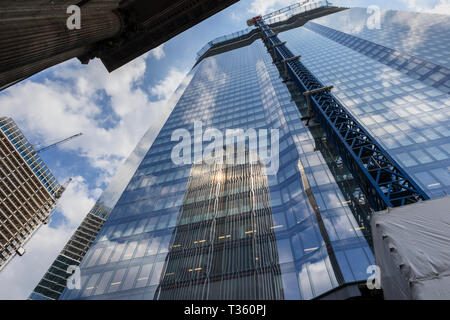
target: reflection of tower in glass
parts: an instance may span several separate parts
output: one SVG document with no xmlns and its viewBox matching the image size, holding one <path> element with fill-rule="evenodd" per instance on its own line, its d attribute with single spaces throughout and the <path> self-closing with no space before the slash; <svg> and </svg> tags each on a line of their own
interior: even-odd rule
<svg viewBox="0 0 450 320">
<path fill-rule="evenodd" d="M 232 164 L 224 158 L 223 162 L 208 164 L 204 162 L 192 166 L 191 173 L 176 227 L 173 233 L 170 251 L 166 259 L 163 276 L 155 295 L 155 299 L 284 299 L 278 255 L 272 215 L 267 178 L 264 165 L 259 162 L 251 163 L 246 152 L 246 160 Z"/>
</svg>

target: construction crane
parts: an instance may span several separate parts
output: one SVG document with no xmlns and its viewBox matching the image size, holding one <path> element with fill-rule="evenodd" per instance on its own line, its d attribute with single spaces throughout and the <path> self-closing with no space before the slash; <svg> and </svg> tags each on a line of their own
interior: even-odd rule
<svg viewBox="0 0 450 320">
<path fill-rule="evenodd" d="M 42 148 L 38 149 L 36 152 L 36 153 L 40 153 L 52 148 L 58 145 L 73 139 L 82 135 L 82 133 L 78 133 L 78 134 L 73 135 L 69 137 L 54 143 Z"/>
<path fill-rule="evenodd" d="M 55 198 L 59 199 L 59 197 L 60 199 L 63 193 L 67 188 L 69 184 L 70 184 L 73 179 L 70 177 L 58 190 L 56 193 Z"/>
<path fill-rule="evenodd" d="M 59 200 L 61 197 L 64 192 L 73 179 L 70 177 L 59 189 L 56 193 L 55 196 L 55 198 Z M 43 220 L 43 224 L 45 225 L 49 224 L 52 216 L 56 209 L 59 204 L 59 201 L 58 201 L 57 205 L 55 208 L 53 208 L 49 215 Z"/>
</svg>

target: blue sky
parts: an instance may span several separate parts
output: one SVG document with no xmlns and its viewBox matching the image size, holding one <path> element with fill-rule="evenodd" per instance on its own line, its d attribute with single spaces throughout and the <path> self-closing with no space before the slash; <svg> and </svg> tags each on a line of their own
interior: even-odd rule
<svg viewBox="0 0 450 320">
<path fill-rule="evenodd" d="M 165 116 L 163 110 L 172 94 L 195 62 L 196 53 L 211 39 L 246 28 L 246 20 L 256 15 L 270 12 L 296 2 L 292 0 L 243 0 L 226 9 L 109 75 L 99 60 L 92 61 L 87 65 L 82 65 L 75 59 L 44 71 L 0 93 L 0 115 L 12 116 L 32 143 L 44 146 L 79 132 L 84 132 L 82 136 L 44 153 L 41 156 L 61 183 L 71 177 L 73 181 L 63 196 L 50 224 L 41 228 L 26 246 L 27 252 L 23 257 L 16 257 L 0 274 L 0 299 L 23 299 L 27 297 L 76 228 L 106 187 L 120 165 L 131 152 L 148 128 L 157 133 Z M 450 0 L 386 0 L 378 1 L 354 0 L 341 0 L 332 3 L 343 6 L 363 6 L 377 5 L 385 9 L 427 11 L 450 14 Z"/>
</svg>

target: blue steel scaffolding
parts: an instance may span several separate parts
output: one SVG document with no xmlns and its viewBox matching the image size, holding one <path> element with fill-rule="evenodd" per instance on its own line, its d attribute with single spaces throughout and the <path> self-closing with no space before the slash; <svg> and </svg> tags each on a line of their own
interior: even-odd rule
<svg viewBox="0 0 450 320">
<path fill-rule="evenodd" d="M 255 17 L 253 20 L 256 27 L 260 29 L 264 43 L 275 62 L 283 64 L 285 69 L 285 78 L 293 81 L 307 98 L 309 110 L 312 118 L 319 122 L 330 140 L 335 146 L 347 167 L 352 173 L 355 179 L 368 199 L 371 206 L 376 211 L 429 199 L 427 195 L 365 129 L 330 92 L 333 86 L 324 86 L 299 60 L 301 56 L 295 56 L 277 36 L 264 21 L 262 17 Z"/>
</svg>

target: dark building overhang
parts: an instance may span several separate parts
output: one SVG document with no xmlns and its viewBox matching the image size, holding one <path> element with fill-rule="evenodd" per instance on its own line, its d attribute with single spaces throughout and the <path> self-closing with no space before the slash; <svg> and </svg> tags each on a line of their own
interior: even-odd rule
<svg viewBox="0 0 450 320">
<path fill-rule="evenodd" d="M 6 0 L 0 2 L 0 91 L 39 72 L 57 64 L 76 57 L 83 63 L 87 63 L 94 58 L 100 58 L 109 72 L 118 68 L 216 13 L 237 2 L 239 0 L 166 0 L 162 1 L 148 0 L 60 0 L 56 1 L 40 0 L 26 0 L 20 1 Z M 79 27 L 71 28 L 67 22 L 71 14 L 69 6 L 74 4 L 78 6 L 78 13 L 74 14 L 80 17 Z"/>
<path fill-rule="evenodd" d="M 159 1 L 135 0 L 133 1 L 124 1 L 118 10 L 123 18 L 125 26 L 124 31 L 117 37 L 113 39 L 112 44 L 101 49 L 98 55 L 109 72 L 113 71 L 139 56 L 152 49 L 157 47 L 168 40 L 238 1 L 239 0 L 183 0 Z"/>
</svg>

